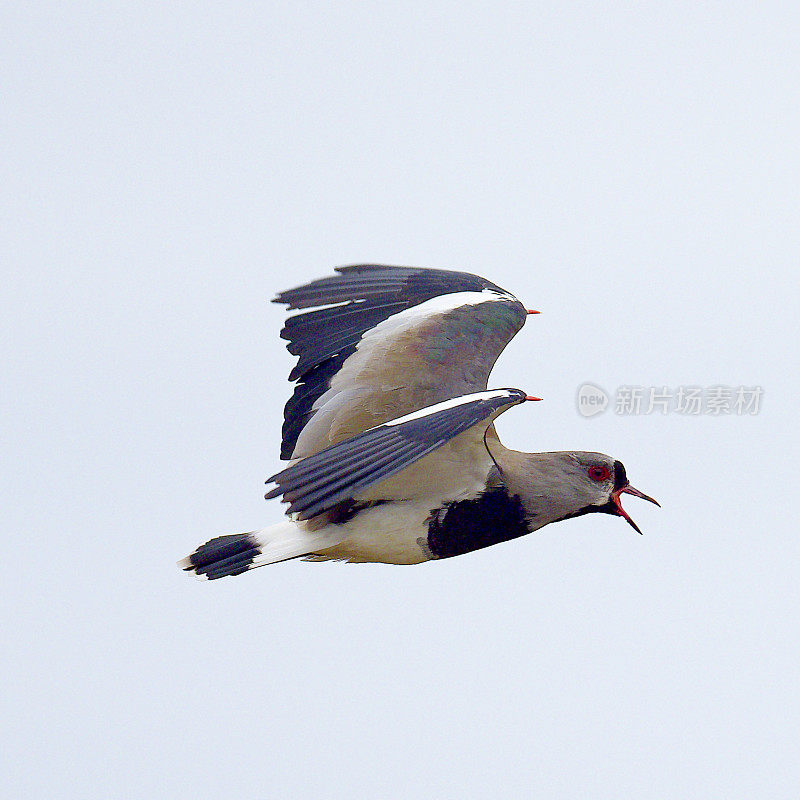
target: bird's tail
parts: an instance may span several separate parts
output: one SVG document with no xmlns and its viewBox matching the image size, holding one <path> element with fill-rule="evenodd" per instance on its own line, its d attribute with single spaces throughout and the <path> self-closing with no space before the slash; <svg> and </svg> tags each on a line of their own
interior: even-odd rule
<svg viewBox="0 0 800 800">
<path fill-rule="evenodd" d="M 212 580 L 230 575 L 237 575 L 257 567 L 307 555 L 332 544 L 326 541 L 327 537 L 309 533 L 293 521 L 285 521 L 267 528 L 244 533 L 216 537 L 201 545 L 190 555 L 177 563 L 185 571 L 193 572 L 199 578 Z"/>
</svg>

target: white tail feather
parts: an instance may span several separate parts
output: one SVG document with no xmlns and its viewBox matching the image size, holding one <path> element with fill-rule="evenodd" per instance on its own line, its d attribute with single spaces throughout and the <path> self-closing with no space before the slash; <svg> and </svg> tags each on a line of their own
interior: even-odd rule
<svg viewBox="0 0 800 800">
<path fill-rule="evenodd" d="M 331 546 L 337 542 L 341 537 L 332 537 L 321 532 L 310 533 L 295 522 L 287 520 L 265 529 L 258 530 L 250 534 L 257 542 L 261 552 L 254 560 L 251 568 L 265 565 L 304 555 Z"/>
</svg>

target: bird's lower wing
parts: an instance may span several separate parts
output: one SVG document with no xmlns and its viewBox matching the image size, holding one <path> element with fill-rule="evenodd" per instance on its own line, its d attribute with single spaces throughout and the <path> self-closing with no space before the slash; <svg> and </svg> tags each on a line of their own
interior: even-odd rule
<svg viewBox="0 0 800 800">
<path fill-rule="evenodd" d="M 482 441 L 487 426 L 498 414 L 526 400 L 526 394 L 519 389 L 501 389 L 466 395 L 434 405 L 368 430 L 300 461 L 269 478 L 267 482 L 277 485 L 265 495 L 269 498 L 280 496 L 290 504 L 287 513 L 297 515 L 295 519 L 309 519 L 332 509 L 340 503 L 370 490 L 370 501 L 404 499 L 421 491 L 418 480 L 415 487 L 404 486 L 400 472 L 462 435 L 468 439 L 470 446 L 482 448 L 482 462 L 491 463 Z M 468 470 L 469 466 L 447 457 L 441 466 L 442 478 L 458 485 L 460 469 Z M 425 487 L 433 497 L 437 490 L 436 463 L 427 464 Z M 390 485 L 386 480 L 396 475 Z"/>
</svg>

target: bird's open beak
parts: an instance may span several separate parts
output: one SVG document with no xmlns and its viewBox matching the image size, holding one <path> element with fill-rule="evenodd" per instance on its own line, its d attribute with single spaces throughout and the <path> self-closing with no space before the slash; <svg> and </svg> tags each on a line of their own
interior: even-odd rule
<svg viewBox="0 0 800 800">
<path fill-rule="evenodd" d="M 630 483 L 611 493 L 611 499 L 616 509 L 616 513 L 627 521 L 638 533 L 642 533 L 636 524 L 622 507 L 620 497 L 623 493 L 632 495 L 648 501 L 660 507 L 660 505 L 656 500 L 631 486 Z"/>
</svg>

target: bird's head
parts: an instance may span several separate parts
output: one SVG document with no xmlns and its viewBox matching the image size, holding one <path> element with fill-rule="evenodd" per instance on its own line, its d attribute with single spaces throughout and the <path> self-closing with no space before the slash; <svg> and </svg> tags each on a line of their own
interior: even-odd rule
<svg viewBox="0 0 800 800">
<path fill-rule="evenodd" d="M 516 488 L 536 527 L 589 513 L 605 513 L 622 517 L 640 534 L 641 530 L 622 507 L 621 498 L 623 494 L 629 494 L 659 505 L 657 501 L 632 486 L 629 481 L 623 464 L 607 455 L 599 453 L 568 451 L 532 454 L 528 454 L 524 478 Z"/>
</svg>

